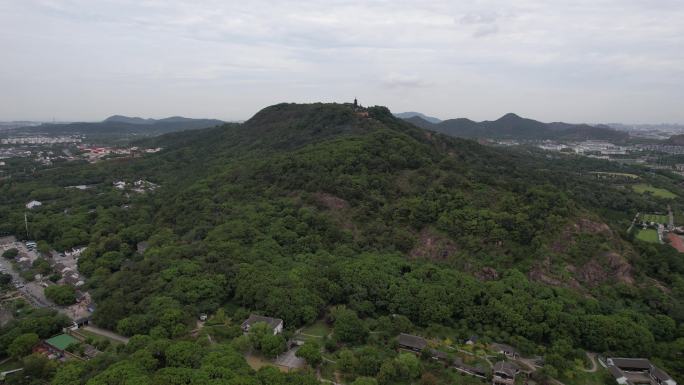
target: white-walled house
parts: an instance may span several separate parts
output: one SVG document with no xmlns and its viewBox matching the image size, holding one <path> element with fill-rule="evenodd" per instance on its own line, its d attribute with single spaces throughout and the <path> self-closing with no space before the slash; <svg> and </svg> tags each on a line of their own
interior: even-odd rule
<svg viewBox="0 0 684 385">
<path fill-rule="evenodd" d="M 284 323 L 282 319 L 275 318 L 262 316 L 251 314 L 248 319 L 243 322 L 241 326 L 244 333 L 248 333 L 250 329 L 254 324 L 259 323 L 265 323 L 273 330 L 273 334 L 276 335 L 282 332 Z"/>
</svg>

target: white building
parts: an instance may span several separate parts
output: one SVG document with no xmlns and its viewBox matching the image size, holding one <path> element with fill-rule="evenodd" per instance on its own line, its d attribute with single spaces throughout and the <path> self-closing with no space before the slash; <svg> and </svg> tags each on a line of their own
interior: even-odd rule
<svg viewBox="0 0 684 385">
<path fill-rule="evenodd" d="M 282 319 L 275 318 L 262 316 L 251 314 L 247 320 L 242 323 L 241 327 L 244 333 L 248 333 L 250 329 L 254 324 L 259 323 L 263 323 L 267 324 L 272 331 L 274 335 L 276 335 L 282 332 L 284 324 Z"/>
<path fill-rule="evenodd" d="M 42 204 L 41 202 L 36 200 L 33 200 L 29 202 L 24 206 L 28 209 L 33 209 L 33 208 L 42 206 Z"/>
</svg>

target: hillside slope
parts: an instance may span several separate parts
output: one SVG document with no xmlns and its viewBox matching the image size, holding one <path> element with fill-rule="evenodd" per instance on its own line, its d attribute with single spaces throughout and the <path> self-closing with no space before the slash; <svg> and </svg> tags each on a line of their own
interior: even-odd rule
<svg viewBox="0 0 684 385">
<path fill-rule="evenodd" d="M 609 187 L 584 172 L 621 166 L 589 159 L 563 158 L 482 146 L 474 142 L 427 131 L 394 117 L 384 106 L 357 111 L 349 104 L 280 104 L 263 109 L 245 123 L 171 134 L 150 140 L 165 150 L 141 159 L 40 171 L 35 181 L 2 185 L 3 230 L 20 235 L 24 232 L 23 204 L 28 197 L 45 202 L 30 218 L 33 236 L 63 250 L 85 241 L 90 246 L 78 262 L 98 305 L 93 319 L 98 325 L 129 335 L 149 334 L 159 338 L 183 337 L 194 326 L 197 314 L 229 309 L 237 321 L 251 311 L 282 318 L 293 329 L 329 315 L 332 306 L 344 305 L 371 324 L 393 314 L 403 315 L 419 328 L 445 328 L 460 339 L 473 333 L 522 346 L 530 353 L 543 354 L 553 346 L 554 362 L 575 360 L 577 347 L 607 354 L 655 356 L 671 373 L 683 373 L 675 342 L 684 318 L 681 257 L 670 247 L 631 242 L 623 233 L 635 210 L 653 210 L 659 203 L 625 188 Z M 112 181 L 147 179 L 162 186 L 153 193 L 137 194 L 112 188 Z M 86 191 L 59 188 L 74 184 L 97 185 Z M 141 240 L 150 245 L 142 255 L 134 250 Z"/>
</svg>

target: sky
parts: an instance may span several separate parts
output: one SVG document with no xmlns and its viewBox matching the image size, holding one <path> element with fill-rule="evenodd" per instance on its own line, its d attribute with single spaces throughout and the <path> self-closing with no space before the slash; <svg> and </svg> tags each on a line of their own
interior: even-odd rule
<svg viewBox="0 0 684 385">
<path fill-rule="evenodd" d="M 96 121 L 114 114 L 159 118 L 174 115 L 235 120 L 247 119 L 264 106 L 282 102 L 348 102 L 357 97 L 363 105 L 385 105 L 395 112 L 418 111 L 441 118 L 466 117 L 477 120 L 493 120 L 509 112 L 544 121 L 652 123 L 684 123 L 684 0 L 673 0 L 303 0 L 0 0 L 0 120 Z"/>
</svg>

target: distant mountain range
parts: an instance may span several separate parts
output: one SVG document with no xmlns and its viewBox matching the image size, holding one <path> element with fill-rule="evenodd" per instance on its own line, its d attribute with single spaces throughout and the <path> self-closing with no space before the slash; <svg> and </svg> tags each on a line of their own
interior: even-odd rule
<svg viewBox="0 0 684 385">
<path fill-rule="evenodd" d="M 17 132 L 39 134 L 39 133 L 55 135 L 84 135 L 94 137 L 146 136 L 154 136 L 172 132 L 206 128 L 224 124 L 222 120 L 208 119 L 193 119 L 176 116 L 162 119 L 146 119 L 138 117 L 130 117 L 119 115 L 114 115 L 100 122 L 84 122 L 61 124 L 48 123 L 36 126 L 17 128 L 12 131 Z"/>
<path fill-rule="evenodd" d="M 605 140 L 615 142 L 623 142 L 629 138 L 629 133 L 618 131 L 605 125 L 571 124 L 559 122 L 545 123 L 530 119 L 524 118 L 512 113 L 509 113 L 496 120 L 478 122 L 463 118 L 445 120 L 438 123 L 432 123 L 416 115 L 405 119 L 419 127 L 457 137 L 470 138 L 515 139 L 522 139 L 531 140 L 535 139 L 576 140 Z"/>
<path fill-rule="evenodd" d="M 223 122 L 218 120 L 185 118 L 186 117 L 176 116 L 160 119 L 156 119 L 148 118 L 146 119 L 138 117 L 129 117 L 121 115 L 113 115 L 104 120 L 103 123 L 122 123 L 138 125 L 170 124 L 195 124 L 198 122 L 205 121 L 223 123 Z"/>
<path fill-rule="evenodd" d="M 418 117 L 431 123 L 436 124 L 437 124 L 443 121 L 442 120 L 438 118 L 429 116 L 419 112 L 404 112 L 400 113 L 394 113 L 393 115 L 399 118 L 404 119 L 406 120 L 414 117 Z"/>
</svg>

